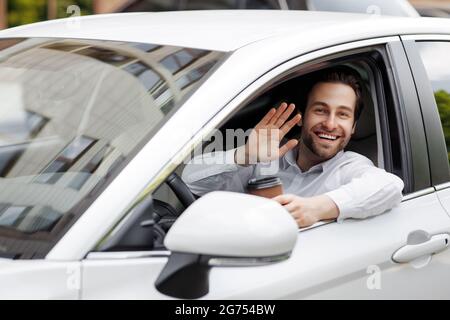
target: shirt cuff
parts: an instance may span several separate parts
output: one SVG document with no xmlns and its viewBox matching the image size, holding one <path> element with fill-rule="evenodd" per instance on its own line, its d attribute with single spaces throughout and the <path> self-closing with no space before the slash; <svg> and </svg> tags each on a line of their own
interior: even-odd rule
<svg viewBox="0 0 450 320">
<path fill-rule="evenodd" d="M 339 215 L 337 218 L 337 222 L 340 222 L 339 223 L 348 218 L 351 218 L 351 208 L 352 198 L 346 191 L 341 188 L 337 189 L 324 194 L 331 198 L 338 208 L 339 210 Z"/>
</svg>

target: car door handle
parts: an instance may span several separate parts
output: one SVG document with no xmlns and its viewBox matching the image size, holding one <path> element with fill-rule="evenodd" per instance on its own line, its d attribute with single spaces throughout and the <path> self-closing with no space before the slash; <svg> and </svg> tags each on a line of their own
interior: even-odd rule
<svg viewBox="0 0 450 320">
<path fill-rule="evenodd" d="M 422 257 L 426 256 L 430 256 L 447 248 L 449 244 L 450 236 L 449 234 L 438 234 L 430 237 L 430 238 L 423 242 L 415 244 L 409 244 L 400 248 L 394 253 L 392 258 L 394 262 L 401 263 L 407 263 Z"/>
</svg>

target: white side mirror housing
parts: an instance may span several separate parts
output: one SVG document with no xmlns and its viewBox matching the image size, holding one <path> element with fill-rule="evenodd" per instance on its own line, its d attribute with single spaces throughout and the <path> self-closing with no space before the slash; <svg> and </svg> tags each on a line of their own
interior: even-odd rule
<svg viewBox="0 0 450 320">
<path fill-rule="evenodd" d="M 245 194 L 220 191 L 216 191 L 207 194 L 196 201 L 179 217 L 170 230 L 165 239 L 164 244 L 170 251 L 175 252 L 222 257 L 274 257 L 290 253 L 294 247 L 298 236 L 298 228 L 296 222 L 286 210 L 277 202 L 261 197 Z"/>
<path fill-rule="evenodd" d="M 209 293 L 209 272 L 212 267 L 223 266 L 259 266 L 279 262 L 288 258 L 295 245 L 298 234 L 297 224 L 288 212 L 279 204 L 273 200 L 251 195 L 230 192 L 216 191 L 207 194 L 190 205 L 174 224 L 166 236 L 164 244 L 171 252 L 171 256 L 155 282 L 155 287 L 162 293 L 172 297 L 187 299 L 197 299 Z"/>
</svg>

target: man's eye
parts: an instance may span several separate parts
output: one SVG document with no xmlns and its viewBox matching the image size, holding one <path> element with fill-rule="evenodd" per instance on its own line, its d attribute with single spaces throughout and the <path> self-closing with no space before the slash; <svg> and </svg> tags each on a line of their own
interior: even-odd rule
<svg viewBox="0 0 450 320">
<path fill-rule="evenodd" d="M 349 118 L 350 116 L 350 114 L 346 113 L 340 113 L 339 116 L 343 118 Z"/>
<path fill-rule="evenodd" d="M 316 109 L 316 112 L 319 113 L 324 113 L 324 109 Z"/>
</svg>

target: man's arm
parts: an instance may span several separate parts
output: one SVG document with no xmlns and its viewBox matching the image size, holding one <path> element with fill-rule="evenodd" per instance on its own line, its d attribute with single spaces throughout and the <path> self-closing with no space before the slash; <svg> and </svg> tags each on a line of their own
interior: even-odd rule
<svg viewBox="0 0 450 320">
<path fill-rule="evenodd" d="M 362 219 L 381 214 L 399 204 L 402 199 L 402 191 L 404 187 L 403 181 L 398 177 L 372 165 L 364 165 L 358 167 L 354 172 L 350 182 L 336 189 L 325 194 L 332 199 L 337 206 L 339 210 L 338 222 L 348 218 Z"/>
<path fill-rule="evenodd" d="M 319 221 L 324 220 L 335 219 L 339 214 L 339 209 L 333 200 L 326 195 L 322 195 L 311 197 L 301 197 L 291 194 L 284 194 L 273 198 L 273 199 L 283 205 L 285 209 L 289 211 L 289 212 L 296 221 L 300 228 L 307 227 L 312 225 Z"/>
<path fill-rule="evenodd" d="M 301 115 L 295 115 L 292 119 L 287 120 L 295 109 L 295 105 L 289 105 L 282 103 L 278 109 L 272 108 L 253 129 L 246 144 L 238 148 L 223 152 L 219 151 L 214 153 L 204 154 L 196 157 L 188 163 L 183 172 L 182 178 L 194 194 L 203 195 L 209 191 L 220 190 L 244 192 L 248 181 L 252 175 L 256 164 L 260 162 L 269 162 L 277 159 L 281 157 L 297 145 L 298 141 L 293 138 L 280 147 L 280 143 L 284 136 L 301 120 Z"/>
<path fill-rule="evenodd" d="M 402 180 L 396 176 L 376 167 L 367 158 L 361 158 L 359 161 L 348 166 L 347 172 L 343 172 L 344 180 L 344 184 L 338 188 L 334 190 L 321 195 L 305 198 L 294 195 L 282 195 L 273 199 L 283 205 L 291 214 L 297 222 L 300 227 L 307 227 L 321 220 L 324 220 L 337 218 L 338 222 L 348 218 L 361 219 L 381 214 L 400 203 L 402 199 L 402 192 L 404 185 Z"/>
</svg>

